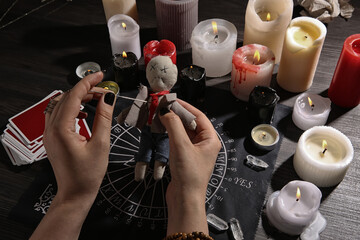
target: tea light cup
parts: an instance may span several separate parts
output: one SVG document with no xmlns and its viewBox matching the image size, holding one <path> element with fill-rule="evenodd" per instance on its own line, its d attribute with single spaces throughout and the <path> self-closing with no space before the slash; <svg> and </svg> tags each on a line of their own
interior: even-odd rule
<svg viewBox="0 0 360 240">
<path fill-rule="evenodd" d="M 278 130 L 274 127 L 268 124 L 261 124 L 254 127 L 251 132 L 251 137 L 252 141 L 256 148 L 263 150 L 269 151 L 275 148 L 276 145 L 279 141 L 279 134 Z"/>
</svg>

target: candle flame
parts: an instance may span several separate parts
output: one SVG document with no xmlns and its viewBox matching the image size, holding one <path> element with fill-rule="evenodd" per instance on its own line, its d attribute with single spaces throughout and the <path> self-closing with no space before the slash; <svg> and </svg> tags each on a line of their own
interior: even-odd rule
<svg viewBox="0 0 360 240">
<path fill-rule="evenodd" d="M 123 58 L 126 58 L 127 56 L 126 52 L 124 50 L 122 54 Z"/>
<path fill-rule="evenodd" d="M 254 57 L 253 58 L 257 60 L 258 63 L 260 60 L 260 54 L 258 50 L 256 50 L 254 54 Z"/>
<path fill-rule="evenodd" d="M 325 140 L 323 140 L 322 143 L 323 152 L 322 152 L 324 155 L 327 149 L 327 141 Z"/>
<path fill-rule="evenodd" d="M 218 34 L 217 23 L 214 21 L 212 21 L 212 26 L 214 34 L 217 35 Z"/>
<path fill-rule="evenodd" d="M 313 102 L 309 96 L 308 98 L 309 106 L 313 108 L 314 108 L 314 106 Z"/>
<path fill-rule="evenodd" d="M 296 201 L 299 201 L 301 197 L 301 194 L 300 189 L 301 188 L 297 187 L 296 197 Z"/>
<path fill-rule="evenodd" d="M 122 27 L 126 30 L 126 25 L 123 21 L 122 23 Z"/>
<path fill-rule="evenodd" d="M 270 21 L 271 20 L 271 16 L 270 13 L 267 13 L 266 21 Z"/>
<path fill-rule="evenodd" d="M 190 68 L 192 69 L 193 67 L 191 64 Z"/>
</svg>

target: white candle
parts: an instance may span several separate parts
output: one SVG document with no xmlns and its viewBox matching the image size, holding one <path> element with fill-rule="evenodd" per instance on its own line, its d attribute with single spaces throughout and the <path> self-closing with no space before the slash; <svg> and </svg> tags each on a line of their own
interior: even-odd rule
<svg viewBox="0 0 360 240">
<path fill-rule="evenodd" d="M 278 84 L 284 89 L 290 92 L 301 92 L 305 91 L 311 87 L 313 79 L 316 69 L 327 30 L 324 24 L 318 20 L 310 17 L 299 17 L 292 20 L 286 32 L 277 78 Z"/>
<path fill-rule="evenodd" d="M 316 126 L 304 132 L 299 139 L 293 161 L 294 167 L 298 175 L 305 180 L 313 183 L 320 187 L 328 187 L 333 186 L 342 181 L 350 164 L 352 161 L 354 153 L 353 147 L 349 139 L 342 133 L 336 129 L 328 126 Z M 323 146 L 323 140 L 325 140 L 327 146 Z"/>
<path fill-rule="evenodd" d="M 108 22 L 108 26 L 110 37 L 112 52 L 113 55 L 122 53 L 123 51 L 128 52 L 132 52 L 136 55 L 139 60 L 141 56 L 140 40 L 139 31 L 139 25 L 130 17 L 126 15 L 122 14 L 116 14 L 110 18 Z"/>
<path fill-rule="evenodd" d="M 102 0 L 104 10 L 107 22 L 113 15 L 119 14 L 123 14 L 127 15 L 131 17 L 135 20 L 138 21 L 138 15 L 136 3 L 136 0 Z"/>
<path fill-rule="evenodd" d="M 314 126 L 318 126 L 325 125 L 327 121 L 331 108 L 331 102 L 329 98 L 325 98 L 315 94 L 307 93 L 303 93 L 296 99 L 292 115 L 292 119 L 295 125 L 301 129 L 306 130 Z"/>
<path fill-rule="evenodd" d="M 270 49 L 264 46 L 257 44 L 250 44 L 237 49 L 233 54 L 232 63 L 231 81 L 230 88 L 234 96 L 244 101 L 248 101 L 251 92 L 255 86 L 270 86 L 271 79 L 274 66 L 274 61 L 275 59 L 274 55 Z M 257 49 L 259 54 L 257 59 L 255 53 Z"/>
<path fill-rule="evenodd" d="M 279 141 L 279 134 L 276 128 L 268 124 L 260 124 L 253 128 L 251 132 L 251 136 L 253 143 L 258 149 L 265 150 L 270 150 L 274 149 L 276 145 Z"/>
<path fill-rule="evenodd" d="M 207 77 L 218 77 L 223 76 L 231 72 L 232 66 L 232 55 L 236 48 L 237 34 L 236 27 L 231 23 L 222 19 L 209 19 L 199 23 L 193 30 L 190 42 L 192 49 L 192 58 L 193 64 L 205 68 Z"/>
<path fill-rule="evenodd" d="M 293 0 L 249 0 L 246 11 L 245 20 L 244 41 L 244 45 L 255 43 L 267 46 L 272 50 L 276 57 L 275 62 L 279 64 L 280 60 L 283 42 L 286 29 L 291 20 L 293 11 Z"/>
<path fill-rule="evenodd" d="M 291 235 L 298 235 L 302 233 L 306 227 L 310 225 L 313 221 L 316 218 L 322 195 L 320 190 L 313 184 L 305 181 L 291 181 L 279 191 L 274 192 L 269 198 L 266 205 L 266 214 L 271 224 L 281 231 Z M 299 191 L 300 195 L 296 195 Z"/>
</svg>

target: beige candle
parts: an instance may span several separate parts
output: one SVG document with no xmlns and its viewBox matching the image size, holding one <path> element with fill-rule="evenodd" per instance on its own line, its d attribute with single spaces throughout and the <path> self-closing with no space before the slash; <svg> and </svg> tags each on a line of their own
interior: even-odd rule
<svg viewBox="0 0 360 240">
<path fill-rule="evenodd" d="M 136 0 L 102 0 L 104 10 L 107 22 L 113 15 L 118 14 L 124 14 L 129 16 L 138 22 L 138 15 L 136 3 Z"/>
<path fill-rule="evenodd" d="M 276 64 L 280 62 L 281 53 L 285 32 L 291 20 L 293 11 L 293 0 L 249 0 L 246 11 L 245 20 L 244 41 L 244 45 L 257 43 L 269 47 L 275 55 L 275 62 Z"/>
<path fill-rule="evenodd" d="M 311 87 L 313 79 L 327 31 L 325 25 L 318 20 L 310 17 L 299 17 L 292 20 L 286 32 L 279 69 L 277 77 L 278 84 L 284 89 L 290 92 L 301 92 L 305 91 Z"/>
</svg>

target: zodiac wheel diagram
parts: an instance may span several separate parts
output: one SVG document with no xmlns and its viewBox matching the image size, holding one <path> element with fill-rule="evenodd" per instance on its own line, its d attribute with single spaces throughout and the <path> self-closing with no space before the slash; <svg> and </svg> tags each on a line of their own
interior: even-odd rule
<svg viewBox="0 0 360 240">
<path fill-rule="evenodd" d="M 135 181 L 134 176 L 135 163 L 134 158 L 134 154 L 138 151 L 140 139 L 140 130 L 130 126 L 116 124 L 112 127 L 111 134 L 111 148 L 109 156 L 109 165 L 99 192 L 101 197 L 97 202 L 98 206 L 102 205 L 105 206 L 105 214 L 112 216 L 115 220 L 129 224 L 137 224 L 138 228 L 148 224 L 151 230 L 160 226 L 162 229 L 166 229 L 167 219 L 167 209 L 165 197 L 166 190 L 171 178 L 169 168 L 166 168 L 163 178 L 157 182 L 153 178 L 153 171 L 151 163 L 148 168 L 144 180 L 139 182 Z M 221 140 L 222 146 L 217 158 L 213 173 L 209 181 L 206 196 L 207 204 L 214 196 L 220 187 L 225 175 L 227 167 L 227 152 L 226 147 L 221 135 L 224 135 L 218 133 L 219 139 Z M 215 128 L 219 128 L 223 124 L 219 123 Z"/>
</svg>

